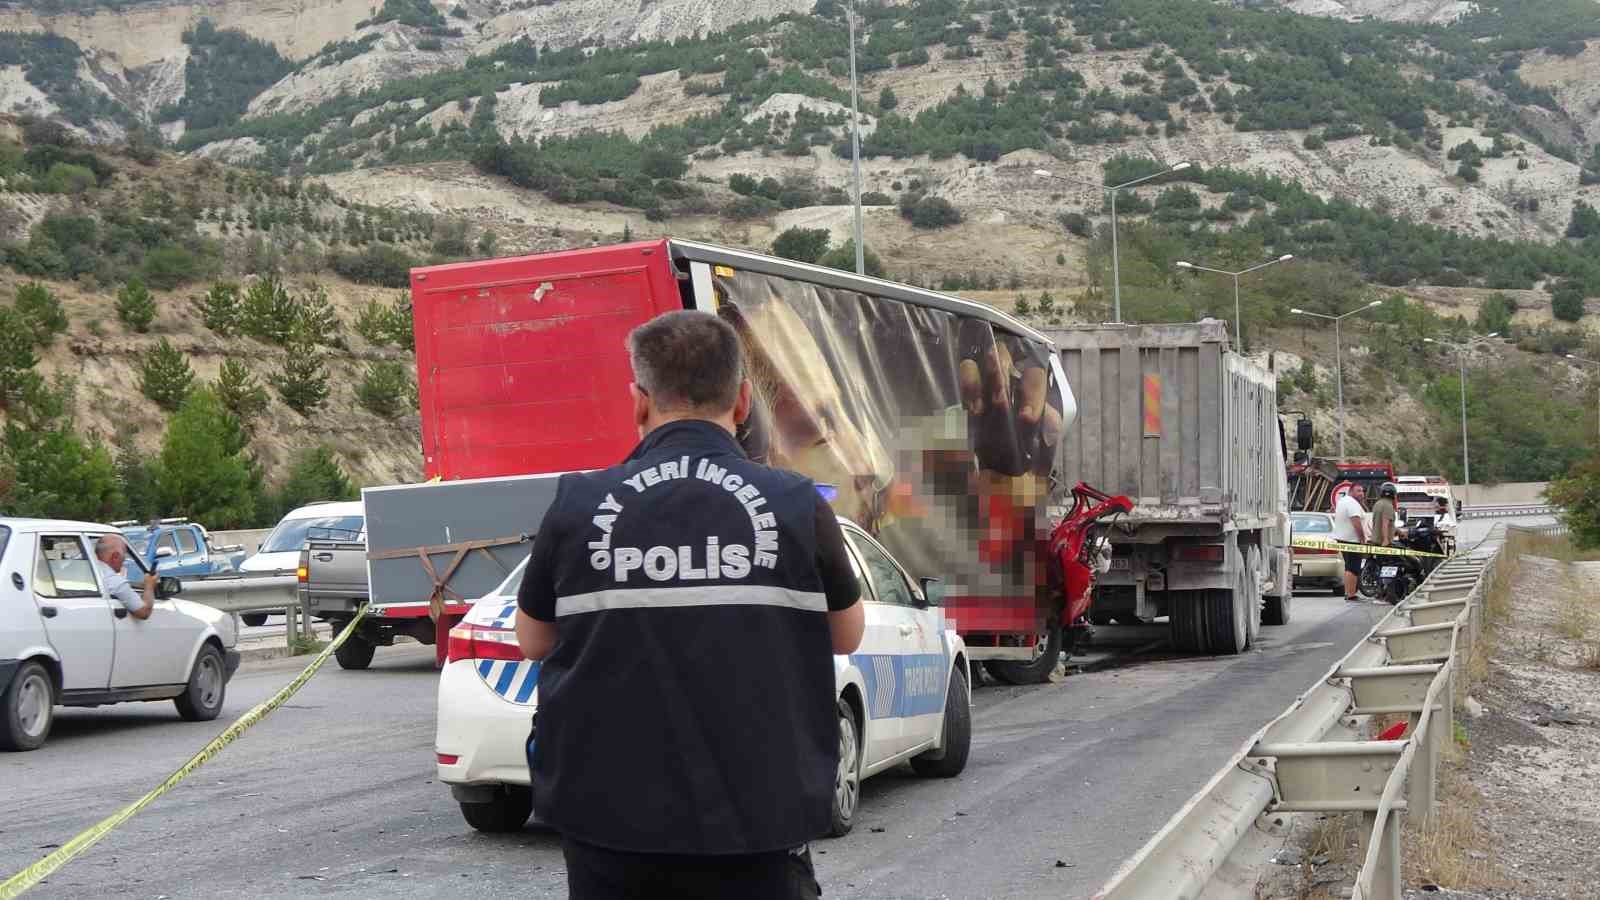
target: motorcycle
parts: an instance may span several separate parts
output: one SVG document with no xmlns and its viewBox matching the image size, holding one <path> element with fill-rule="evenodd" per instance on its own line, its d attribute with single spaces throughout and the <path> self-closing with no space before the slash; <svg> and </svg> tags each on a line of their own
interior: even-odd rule
<svg viewBox="0 0 1600 900">
<path fill-rule="evenodd" d="M 1442 556 L 1428 557 L 1402 556 L 1375 556 L 1369 557 L 1363 573 L 1364 588 L 1370 572 L 1372 593 L 1385 602 L 1397 604 L 1412 592 L 1443 561 Z M 1402 536 L 1398 536 L 1390 545 L 1397 549 L 1439 554 L 1445 553 L 1440 534 L 1432 521 L 1419 521 Z"/>
</svg>

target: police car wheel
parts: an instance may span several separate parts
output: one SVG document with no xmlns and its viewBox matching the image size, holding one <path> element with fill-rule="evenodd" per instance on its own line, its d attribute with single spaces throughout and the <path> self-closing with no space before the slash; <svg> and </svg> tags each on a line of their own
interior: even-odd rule
<svg viewBox="0 0 1600 900">
<path fill-rule="evenodd" d="M 954 668 L 951 673 L 943 719 L 943 736 L 940 749 L 911 758 L 912 768 L 921 776 L 948 778 L 958 776 L 964 769 L 970 752 L 971 732 L 970 693 L 964 676 L 960 668 Z"/>
<path fill-rule="evenodd" d="M 840 837 L 850 832 L 859 805 L 863 756 L 863 736 L 858 725 L 854 709 L 847 700 L 841 698 L 837 701 L 840 741 L 840 758 L 832 807 L 832 821 L 829 836 Z"/>
<path fill-rule="evenodd" d="M 532 796 L 529 787 L 515 785 L 503 785 L 495 794 L 495 799 L 489 802 L 459 803 L 464 820 L 476 830 L 491 833 L 501 833 L 519 831 L 525 826 L 532 812 Z"/>
</svg>

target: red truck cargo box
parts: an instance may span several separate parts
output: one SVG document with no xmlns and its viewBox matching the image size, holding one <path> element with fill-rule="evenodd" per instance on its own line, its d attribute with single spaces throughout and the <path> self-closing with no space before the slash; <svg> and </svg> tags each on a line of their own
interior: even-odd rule
<svg viewBox="0 0 1600 900">
<path fill-rule="evenodd" d="M 596 468 L 613 465 L 631 451 L 638 438 L 625 397 L 631 374 L 624 338 L 640 323 L 685 305 L 664 240 L 525 257 L 429 267 L 413 271 L 412 288 L 423 450 L 426 476 L 450 480 Z"/>
</svg>

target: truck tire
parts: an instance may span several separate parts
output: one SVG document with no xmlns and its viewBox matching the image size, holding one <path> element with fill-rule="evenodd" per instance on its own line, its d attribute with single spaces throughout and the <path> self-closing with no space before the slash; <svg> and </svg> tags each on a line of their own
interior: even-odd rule
<svg viewBox="0 0 1600 900">
<path fill-rule="evenodd" d="M 225 699 L 227 677 L 222 653 L 214 644 L 206 643 L 201 647 L 183 693 L 173 699 L 180 717 L 187 721 L 210 721 L 216 719 L 220 713 Z"/>
<path fill-rule="evenodd" d="M 1036 656 L 1028 662 L 1008 660 L 990 660 L 983 663 L 988 673 L 1000 681 L 1013 685 L 1045 683 L 1059 661 L 1063 639 L 1063 629 L 1058 621 L 1050 621 L 1035 643 Z"/>
<path fill-rule="evenodd" d="M 1243 609 L 1246 620 L 1246 637 L 1247 647 L 1254 646 L 1258 640 L 1261 626 L 1262 600 L 1261 583 L 1263 572 L 1263 556 L 1258 545 L 1248 545 L 1242 555 L 1245 563 L 1238 582 L 1245 598 Z"/>
<path fill-rule="evenodd" d="M 1234 655 L 1243 652 L 1248 646 L 1248 627 L 1247 616 L 1256 610 L 1251 606 L 1248 593 L 1239 589 L 1231 590 L 1204 590 L 1202 604 L 1208 645 L 1204 651 L 1215 655 Z"/>
<path fill-rule="evenodd" d="M 347 670 L 364 670 L 368 668 L 373 658 L 376 648 L 374 644 L 368 641 L 358 632 L 351 635 L 334 653 L 341 668 Z"/>
<path fill-rule="evenodd" d="M 952 778 L 964 771 L 970 753 L 971 733 L 971 699 L 966 679 L 960 668 L 952 668 L 943 718 L 943 737 L 940 750 L 924 752 L 910 760 L 913 771 L 924 777 Z"/>
<path fill-rule="evenodd" d="M 1209 639 L 1204 624 L 1202 592 L 1190 590 L 1168 591 L 1170 599 L 1168 616 L 1169 620 L 1170 641 L 1175 651 L 1182 653 L 1209 653 Z"/>
<path fill-rule="evenodd" d="M 241 619 L 246 626 L 257 627 L 267 624 L 269 613 L 256 612 L 258 613 L 241 613 Z"/>
<path fill-rule="evenodd" d="M 1286 593 L 1281 596 L 1273 596 L 1269 595 L 1264 598 L 1262 613 L 1262 624 L 1268 626 L 1280 626 L 1289 624 L 1291 616 L 1292 593 Z"/>
<path fill-rule="evenodd" d="M 0 750 L 13 751 L 29 751 L 44 745 L 52 726 L 55 700 L 53 680 L 45 667 L 36 661 L 30 660 L 20 666 L 0 696 Z"/>
<path fill-rule="evenodd" d="M 459 806 L 464 820 L 476 830 L 488 833 L 503 833 L 519 831 L 525 826 L 532 813 L 532 796 L 530 787 L 518 785 L 503 785 L 491 802 L 460 802 Z"/>
</svg>

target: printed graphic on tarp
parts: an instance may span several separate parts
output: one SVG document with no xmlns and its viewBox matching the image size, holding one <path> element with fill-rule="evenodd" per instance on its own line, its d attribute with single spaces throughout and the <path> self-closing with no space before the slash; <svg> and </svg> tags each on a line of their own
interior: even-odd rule
<svg viewBox="0 0 1600 900">
<path fill-rule="evenodd" d="M 744 343 L 757 403 L 739 438 L 754 459 L 795 470 L 836 488 L 833 508 L 879 538 L 915 577 L 942 577 L 963 631 L 1031 630 L 1036 606 L 1049 586 L 1038 543 L 1049 532 L 1045 516 L 1057 446 L 1064 428 L 1061 386 L 1054 381 L 1047 345 L 1001 331 L 982 319 L 783 278 L 719 267 L 715 280 L 719 314 L 736 327 Z"/>
</svg>

